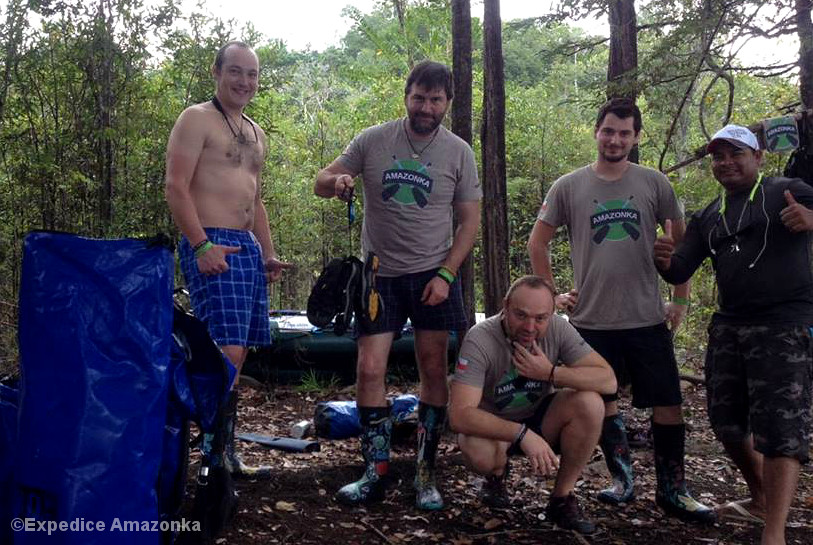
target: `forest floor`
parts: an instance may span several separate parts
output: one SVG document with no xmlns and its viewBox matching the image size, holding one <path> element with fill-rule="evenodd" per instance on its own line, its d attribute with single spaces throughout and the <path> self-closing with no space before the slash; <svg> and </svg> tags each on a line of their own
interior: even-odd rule
<svg viewBox="0 0 813 545">
<path fill-rule="evenodd" d="M 734 519 L 722 519 L 712 526 L 701 526 L 666 517 L 654 503 L 655 475 L 651 447 L 632 450 L 638 499 L 624 507 L 609 507 L 595 500 L 596 493 L 610 481 L 599 449 L 575 489 L 583 509 L 598 525 L 599 533 L 586 538 L 554 527 L 543 514 L 553 482 L 534 477 L 525 458 L 514 459 L 508 485 L 513 505 L 505 509 L 492 509 L 480 504 L 478 491 L 483 481 L 465 467 L 452 433 L 446 433 L 438 455 L 440 484 L 447 506 L 439 512 L 422 512 L 415 509 L 411 483 L 414 474 L 415 434 L 394 442 L 390 468 L 393 479 L 385 502 L 367 507 L 349 508 L 335 502 L 333 495 L 341 486 L 358 478 L 362 471 L 358 439 L 320 440 L 321 451 L 307 454 L 295 454 L 269 449 L 253 443 L 239 444 L 246 462 L 273 466 L 272 480 L 237 480 L 240 502 L 236 517 L 217 542 L 232 545 L 269 544 L 381 544 L 434 543 L 450 545 L 560 543 L 692 545 L 759 543 L 760 526 Z M 710 431 L 705 409 L 705 388 L 682 382 L 687 430 L 686 472 L 693 495 L 709 506 L 747 497 L 745 484 Z M 352 399 L 353 387 L 305 394 L 293 387 L 263 387 L 259 389 L 241 388 L 240 431 L 288 437 L 293 423 L 312 418 L 317 401 Z M 789 519 L 787 534 L 789 544 L 813 544 L 813 470 L 804 467 Z M 645 412 L 626 408 L 628 428 L 648 429 Z M 414 393 L 414 383 L 391 389 L 391 394 Z"/>
</svg>

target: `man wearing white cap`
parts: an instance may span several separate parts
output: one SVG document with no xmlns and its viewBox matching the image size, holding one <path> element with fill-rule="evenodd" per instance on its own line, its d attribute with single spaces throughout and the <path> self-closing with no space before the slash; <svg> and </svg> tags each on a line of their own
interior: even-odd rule
<svg viewBox="0 0 813 545">
<path fill-rule="evenodd" d="M 744 476 L 750 491 L 750 500 L 729 503 L 718 508 L 721 514 L 733 513 L 764 525 L 761 544 L 785 544 L 784 529 L 798 480 L 800 465 L 808 461 L 810 445 L 813 363 L 811 335 L 813 320 L 813 274 L 811 270 L 810 233 L 813 229 L 813 188 L 798 179 L 763 176 L 759 171 L 763 157 L 756 136 L 744 126 L 728 125 L 716 133 L 707 147 L 712 157 L 712 172 L 724 189 L 720 197 L 692 216 L 682 241 L 675 247 L 670 224 L 654 246 L 655 263 L 664 279 L 673 284 L 685 282 L 708 256 L 712 260 L 718 287 L 718 308 L 711 320 L 706 361 L 709 418 L 714 432 Z"/>
</svg>

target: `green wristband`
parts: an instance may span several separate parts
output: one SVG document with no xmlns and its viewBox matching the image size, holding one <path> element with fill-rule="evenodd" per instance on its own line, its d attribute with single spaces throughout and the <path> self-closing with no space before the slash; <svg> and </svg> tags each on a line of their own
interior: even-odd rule
<svg viewBox="0 0 813 545">
<path fill-rule="evenodd" d="M 672 298 L 672 302 L 680 305 L 687 306 L 690 304 L 690 300 L 687 298 L 676 296 Z"/>
<path fill-rule="evenodd" d="M 441 277 L 445 281 L 450 285 L 454 282 L 456 277 L 450 270 L 445 267 L 441 267 L 437 272 L 437 276 Z"/>
<path fill-rule="evenodd" d="M 199 258 L 205 254 L 209 250 L 214 246 L 212 242 L 207 240 L 197 245 L 194 249 L 194 254 L 196 258 Z"/>
</svg>

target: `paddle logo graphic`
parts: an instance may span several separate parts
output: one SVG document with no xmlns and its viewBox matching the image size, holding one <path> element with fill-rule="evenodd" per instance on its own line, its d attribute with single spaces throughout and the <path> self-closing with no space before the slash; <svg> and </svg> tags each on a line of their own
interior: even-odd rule
<svg viewBox="0 0 813 545">
<path fill-rule="evenodd" d="M 424 208 L 428 203 L 429 196 L 432 192 L 434 182 L 427 170 L 431 163 L 425 165 L 413 159 L 405 159 L 399 160 L 393 155 L 394 165 L 383 173 L 382 183 L 383 187 L 382 194 L 383 201 L 394 201 L 406 206 L 416 205 L 420 208 Z"/>
<path fill-rule="evenodd" d="M 607 201 L 600 203 L 596 200 L 593 201 L 595 205 L 595 212 L 590 218 L 593 240 L 596 244 L 600 244 L 606 240 L 619 241 L 628 239 L 637 240 L 640 236 L 640 212 L 633 205 L 633 195 L 624 200 L 619 199 Z"/>
<path fill-rule="evenodd" d="M 512 367 L 502 378 L 495 387 L 494 392 L 494 398 L 496 407 L 501 410 L 506 409 L 516 409 L 529 406 L 539 400 L 546 383 L 541 381 L 529 379 L 518 374 L 517 370 Z"/>
</svg>

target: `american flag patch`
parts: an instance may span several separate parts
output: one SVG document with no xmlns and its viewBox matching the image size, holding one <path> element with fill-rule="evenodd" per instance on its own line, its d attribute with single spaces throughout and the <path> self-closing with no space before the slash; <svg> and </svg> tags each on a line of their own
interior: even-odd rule
<svg viewBox="0 0 813 545">
<path fill-rule="evenodd" d="M 456 366 L 456 370 L 462 372 L 466 370 L 469 362 L 464 358 L 460 357 L 462 358 L 459 358 Z"/>
</svg>

